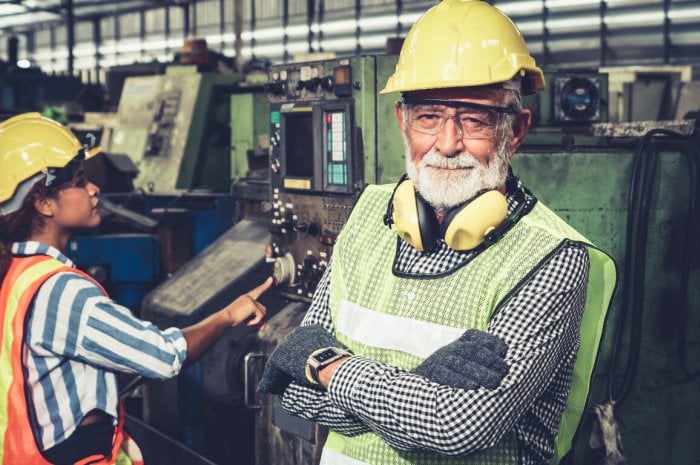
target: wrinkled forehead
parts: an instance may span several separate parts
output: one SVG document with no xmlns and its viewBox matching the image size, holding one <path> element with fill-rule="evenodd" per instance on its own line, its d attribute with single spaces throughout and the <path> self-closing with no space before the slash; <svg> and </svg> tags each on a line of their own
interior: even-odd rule
<svg viewBox="0 0 700 465">
<path fill-rule="evenodd" d="M 445 88 L 431 89 L 407 92 L 403 94 L 407 97 L 415 99 L 431 99 L 452 100 L 474 102 L 487 105 L 502 105 L 505 99 L 505 91 L 502 89 L 483 87 L 461 87 L 457 88 Z"/>
</svg>

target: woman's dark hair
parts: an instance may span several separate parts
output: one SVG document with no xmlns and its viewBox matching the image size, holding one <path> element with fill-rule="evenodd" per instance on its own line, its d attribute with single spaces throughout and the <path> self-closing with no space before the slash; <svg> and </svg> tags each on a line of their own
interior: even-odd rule
<svg viewBox="0 0 700 465">
<path fill-rule="evenodd" d="M 45 186 L 43 182 L 40 181 L 35 183 L 27 195 L 18 211 L 5 215 L 0 215 L 0 283 L 2 282 L 9 268 L 12 257 L 10 244 L 14 242 L 25 241 L 30 237 L 33 232 L 41 231 L 44 225 L 45 221 L 44 217 L 37 212 L 35 206 L 35 201 L 42 198 L 52 197 L 56 195 L 57 189 Z"/>
</svg>

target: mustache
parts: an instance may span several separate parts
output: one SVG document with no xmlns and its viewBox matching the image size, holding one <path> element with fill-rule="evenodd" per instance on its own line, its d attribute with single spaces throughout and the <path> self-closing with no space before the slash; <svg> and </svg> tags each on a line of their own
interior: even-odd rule
<svg viewBox="0 0 700 465">
<path fill-rule="evenodd" d="M 471 154 L 464 152 L 461 153 L 452 157 L 445 157 L 435 150 L 432 150 L 425 154 L 420 162 L 423 167 L 430 167 L 446 169 L 459 169 L 474 168 L 478 167 L 478 162 Z"/>
</svg>

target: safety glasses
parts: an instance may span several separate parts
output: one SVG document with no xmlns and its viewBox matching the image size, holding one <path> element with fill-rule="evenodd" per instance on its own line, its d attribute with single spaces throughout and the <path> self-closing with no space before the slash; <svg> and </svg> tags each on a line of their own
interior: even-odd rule
<svg viewBox="0 0 700 465">
<path fill-rule="evenodd" d="M 453 120 L 458 131 L 464 139 L 489 139 L 494 137 L 499 126 L 505 115 L 518 113 L 516 109 L 509 107 L 504 107 L 485 105 L 475 103 L 452 100 L 432 99 L 420 99 L 403 96 L 401 101 L 407 112 L 409 130 L 428 135 L 437 135 L 442 131 L 448 119 Z"/>
<path fill-rule="evenodd" d="M 43 171 L 45 175 L 45 185 L 50 188 L 55 189 L 64 183 L 73 179 L 77 170 L 81 165 L 81 161 L 85 159 L 85 154 L 82 150 L 80 153 L 63 167 L 59 168 L 48 167 Z"/>
</svg>

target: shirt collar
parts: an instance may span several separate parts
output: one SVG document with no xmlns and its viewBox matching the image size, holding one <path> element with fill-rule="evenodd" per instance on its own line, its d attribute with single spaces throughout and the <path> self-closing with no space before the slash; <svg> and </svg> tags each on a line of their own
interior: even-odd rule
<svg viewBox="0 0 700 465">
<path fill-rule="evenodd" d="M 508 215 L 512 215 L 516 208 L 519 206 L 526 194 L 525 189 L 520 179 L 511 173 L 510 172 L 508 181 L 506 184 L 507 188 L 506 195 Z"/>
<path fill-rule="evenodd" d="M 13 254 L 19 256 L 45 255 L 49 256 L 70 267 L 75 267 L 74 263 L 60 251 L 55 247 L 35 241 L 26 241 L 24 242 L 13 242 L 11 249 Z"/>
</svg>

